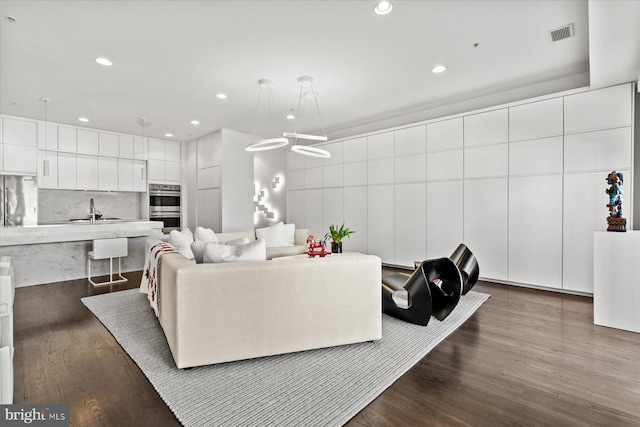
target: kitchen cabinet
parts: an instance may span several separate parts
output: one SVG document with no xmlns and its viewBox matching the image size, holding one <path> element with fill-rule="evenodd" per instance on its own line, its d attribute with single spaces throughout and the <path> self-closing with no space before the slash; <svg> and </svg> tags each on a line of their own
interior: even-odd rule
<svg viewBox="0 0 640 427">
<path fill-rule="evenodd" d="M 38 178 L 38 188 L 49 188 L 53 189 L 58 188 L 58 152 L 54 151 L 38 150 L 38 158 L 37 162 L 38 172 L 37 174 Z"/>
<path fill-rule="evenodd" d="M 133 165 L 133 191 L 142 192 L 147 192 L 147 166 L 146 161 L 142 160 L 138 160 L 134 159 L 132 163 Z"/>
<path fill-rule="evenodd" d="M 178 162 L 158 160 L 148 160 L 148 178 L 151 183 L 181 183 L 181 164 Z"/>
<path fill-rule="evenodd" d="M 58 126 L 58 149 L 62 151 L 76 152 L 78 148 L 77 143 L 77 129 L 74 127 L 62 126 Z"/>
<path fill-rule="evenodd" d="M 119 176 L 118 163 L 118 159 L 114 157 L 98 157 L 98 186 L 99 190 L 104 190 L 109 191 L 118 190 Z"/>
<path fill-rule="evenodd" d="M 1 170 L 6 173 L 33 175 L 37 174 L 37 150 L 35 146 L 26 146 L 20 145 L 2 144 L 2 158 L 3 164 Z"/>
<path fill-rule="evenodd" d="M 165 160 L 168 161 L 181 162 L 181 143 L 172 141 L 165 141 Z"/>
<path fill-rule="evenodd" d="M 165 161 L 164 168 L 165 166 L 165 181 L 177 183 L 181 183 L 181 163 L 172 161 Z"/>
<path fill-rule="evenodd" d="M 133 160 L 120 158 L 121 159 L 117 159 L 118 167 L 118 173 L 117 177 L 118 181 L 118 191 L 133 191 L 133 181 L 134 177 L 133 168 Z"/>
<path fill-rule="evenodd" d="M 76 154 L 74 153 L 58 152 L 58 188 L 63 189 L 76 189 L 77 183 L 76 174 L 77 164 Z"/>
<path fill-rule="evenodd" d="M 124 158 L 134 158 L 134 135 L 120 135 L 118 143 L 118 153 L 119 157 Z"/>
<path fill-rule="evenodd" d="M 150 160 L 165 160 L 165 141 L 150 138 L 148 141 L 148 156 Z"/>
<path fill-rule="evenodd" d="M 83 129 L 77 129 L 77 152 L 85 154 L 99 154 L 99 133 L 96 131 L 87 130 Z"/>
<path fill-rule="evenodd" d="M 197 221 L 198 225 L 206 228 L 210 228 L 217 232 L 221 232 L 221 194 L 220 189 L 204 189 L 198 190 L 197 205 Z"/>
<path fill-rule="evenodd" d="M 90 155 L 77 154 L 76 158 L 77 166 L 77 175 L 76 188 L 84 190 L 98 190 L 98 157 Z"/>
<path fill-rule="evenodd" d="M 9 118 L 5 117 L 3 120 L 3 137 L 2 142 L 5 144 L 15 145 L 35 148 L 37 145 L 37 125 L 36 121 L 25 120 Z"/>
<path fill-rule="evenodd" d="M 148 156 L 148 144 L 145 143 L 145 139 L 141 137 L 135 136 L 134 137 L 134 152 L 133 157 L 136 159 L 146 159 Z"/>
<path fill-rule="evenodd" d="M 99 132 L 99 155 L 104 156 L 118 157 L 119 153 L 119 135 L 110 133 Z"/>
</svg>

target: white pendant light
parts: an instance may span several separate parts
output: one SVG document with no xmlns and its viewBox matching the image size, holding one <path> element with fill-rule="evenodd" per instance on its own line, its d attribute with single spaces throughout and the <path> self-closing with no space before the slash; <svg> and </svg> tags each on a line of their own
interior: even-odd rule
<svg viewBox="0 0 640 427">
<path fill-rule="evenodd" d="M 263 139 L 253 143 L 244 148 L 245 150 L 250 152 L 263 151 L 280 148 L 289 144 L 289 139 L 282 137 L 273 138 Z M 267 93 L 269 114 L 269 123 L 273 128 L 275 124 L 273 111 L 274 107 L 273 95 L 271 87 L 273 82 L 267 79 L 262 79 L 258 81 L 260 88 L 256 105 L 256 117 L 263 89 L 266 89 Z"/>
<path fill-rule="evenodd" d="M 282 136 L 296 138 L 291 150 L 304 155 L 326 158 L 330 158 L 330 153 L 323 149 L 317 147 L 303 146 L 297 144 L 297 140 L 300 139 L 315 141 L 327 141 L 328 139 L 322 123 L 322 119 L 318 105 L 316 93 L 313 88 L 313 78 L 308 76 L 302 76 L 298 78 L 300 86 L 299 100 L 294 132 L 285 132 Z M 311 114 L 311 110 L 307 114 L 307 103 L 310 104 L 309 110 L 314 106 L 316 111 L 319 124 L 323 131 L 323 135 L 319 135 L 307 133 L 297 132 L 303 122 Z"/>
</svg>

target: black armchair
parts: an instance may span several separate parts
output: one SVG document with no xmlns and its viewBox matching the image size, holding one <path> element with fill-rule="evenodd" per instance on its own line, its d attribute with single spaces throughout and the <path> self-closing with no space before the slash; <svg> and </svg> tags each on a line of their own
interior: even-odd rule
<svg viewBox="0 0 640 427">
<path fill-rule="evenodd" d="M 383 312 L 399 319 L 419 325 L 426 326 L 430 320 L 432 309 L 431 292 L 427 284 L 422 266 L 414 271 L 411 275 L 404 273 L 398 273 L 382 277 L 382 292 Z"/>
</svg>

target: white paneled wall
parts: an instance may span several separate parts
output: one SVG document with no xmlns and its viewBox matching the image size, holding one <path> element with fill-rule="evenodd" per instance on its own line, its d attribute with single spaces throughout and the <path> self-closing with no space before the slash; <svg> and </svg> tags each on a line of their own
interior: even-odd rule
<svg viewBox="0 0 640 427">
<path fill-rule="evenodd" d="M 630 195 L 633 151 L 632 98 L 631 84 L 609 88 L 558 95 L 462 115 L 356 137 L 321 145 L 333 155 L 328 159 L 306 157 L 293 153 L 288 153 L 288 219 L 299 227 L 311 228 L 311 234 L 321 237 L 327 232 L 329 224 L 345 224 L 357 232 L 345 244 L 345 250 L 369 253 L 381 256 L 383 263 L 411 267 L 415 261 L 449 256 L 462 241 L 477 255 L 482 278 L 575 292 L 592 293 L 592 231 L 606 229 L 606 174 L 614 169 L 625 173 L 624 193 Z M 629 195 L 625 200 L 625 217 L 631 218 L 631 199 Z"/>
</svg>

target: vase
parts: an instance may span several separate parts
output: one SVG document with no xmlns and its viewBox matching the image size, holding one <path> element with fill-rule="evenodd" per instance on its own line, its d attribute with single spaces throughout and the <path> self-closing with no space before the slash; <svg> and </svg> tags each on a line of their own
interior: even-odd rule
<svg viewBox="0 0 640 427">
<path fill-rule="evenodd" d="M 342 242 L 337 242 L 339 243 L 333 242 L 331 244 L 331 252 L 334 253 L 342 253 Z"/>
</svg>

